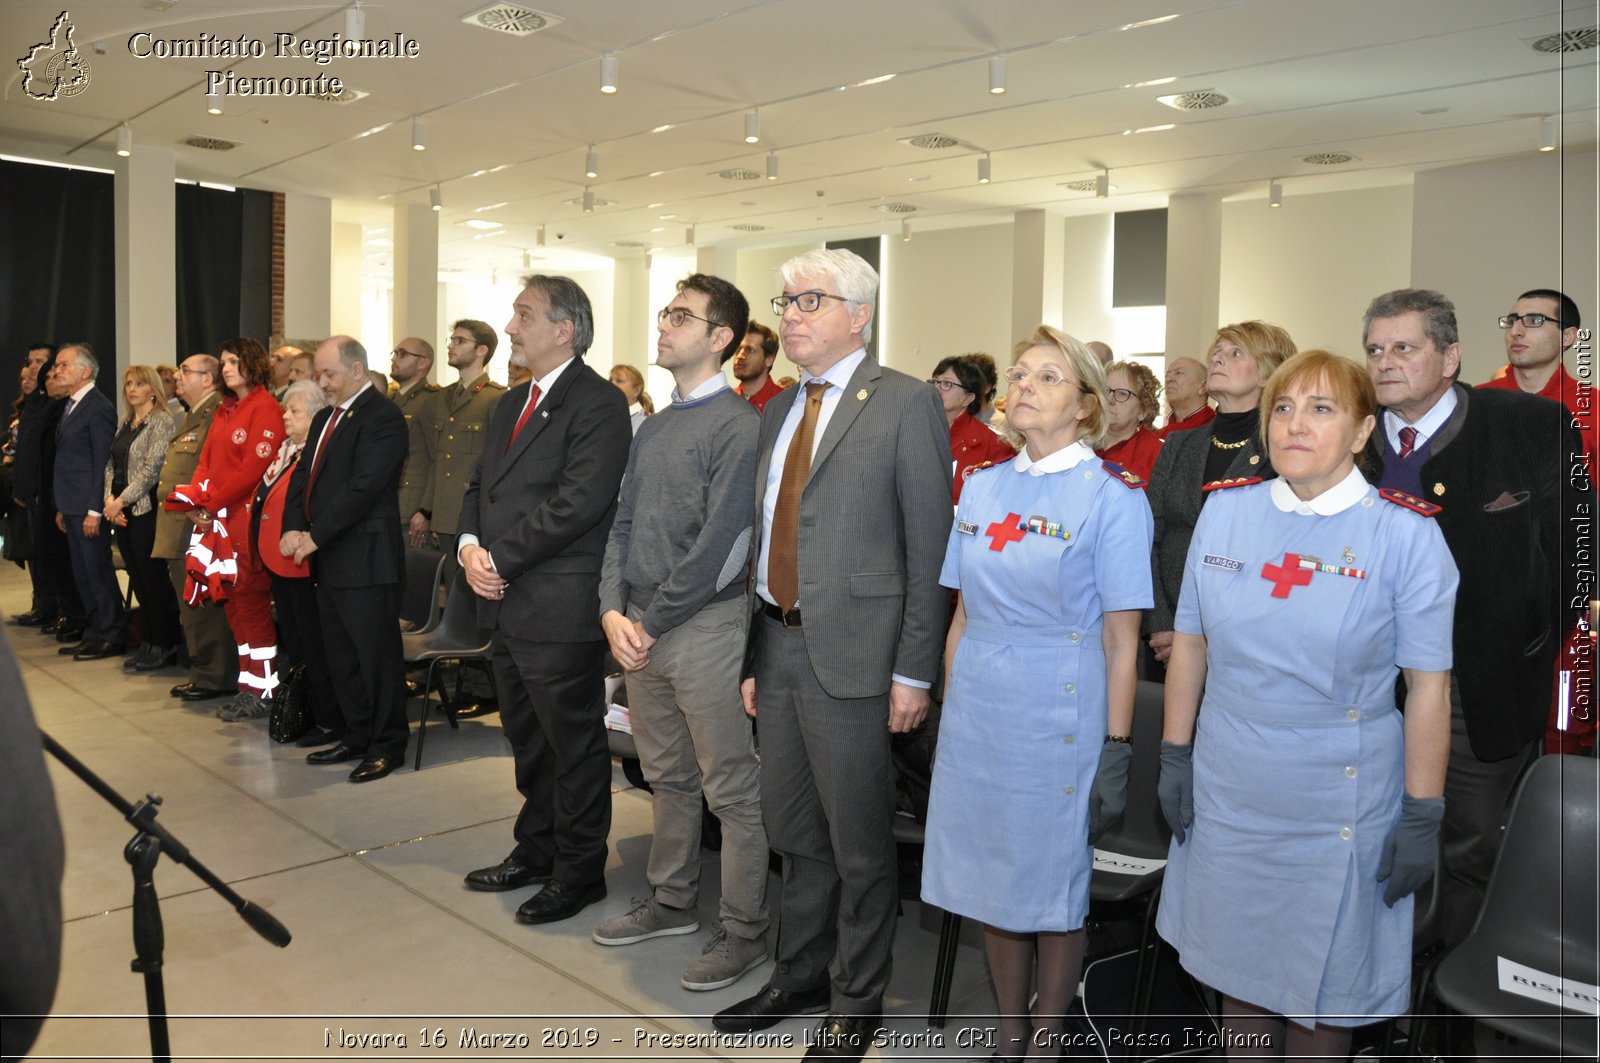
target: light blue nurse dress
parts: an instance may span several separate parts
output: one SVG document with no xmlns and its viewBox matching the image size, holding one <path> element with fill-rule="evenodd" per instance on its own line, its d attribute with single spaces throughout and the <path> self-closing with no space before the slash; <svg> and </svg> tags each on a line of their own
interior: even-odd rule
<svg viewBox="0 0 1600 1063">
<path fill-rule="evenodd" d="M 1106 730 L 1107 675 L 1102 638 L 1104 612 L 1150 608 L 1153 598 L 1149 563 L 1154 524 L 1143 490 L 1114 473 L 1085 445 L 1077 443 L 1033 463 L 1025 452 L 1010 462 L 974 473 L 963 490 L 940 581 L 962 592 L 967 618 L 945 695 L 927 822 L 922 897 L 929 903 L 1013 932 L 1068 931 L 1083 926 L 1093 852 L 1087 841 L 1087 804 Z"/>
<path fill-rule="evenodd" d="M 1353 469 L 1347 480 L 1305 504 L 1281 480 L 1218 491 L 1205 506 L 1190 546 L 1174 629 L 1207 638 L 1207 679 L 1194 740 L 1194 818 L 1185 843 L 1171 845 L 1157 925 L 1192 976 L 1226 994 L 1286 1016 L 1301 1024 L 1358 1025 L 1405 1012 L 1410 989 L 1412 900 L 1385 907 L 1376 873 L 1384 840 L 1399 817 L 1404 781 L 1403 719 L 1393 705 L 1397 668 L 1448 671 L 1458 571 L 1434 521 L 1386 500 Z M 1364 578 L 1284 567 L 1286 553 L 1364 572 Z"/>
</svg>

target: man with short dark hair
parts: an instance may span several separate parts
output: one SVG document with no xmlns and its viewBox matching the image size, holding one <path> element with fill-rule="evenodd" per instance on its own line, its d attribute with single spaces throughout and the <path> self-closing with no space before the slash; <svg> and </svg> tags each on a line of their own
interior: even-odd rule
<svg viewBox="0 0 1600 1063">
<path fill-rule="evenodd" d="M 67 398 L 56 432 L 56 457 L 53 482 L 57 525 L 67 536 L 73 576 L 88 616 L 81 643 L 58 651 L 77 660 L 96 660 L 120 654 L 125 650 L 124 617 L 110 550 L 110 534 L 100 511 L 105 496 L 104 475 L 116 429 L 115 407 L 94 385 L 100 367 L 88 343 L 64 345 L 56 357 L 54 373 Z"/>
<path fill-rule="evenodd" d="M 600 622 L 625 676 L 633 735 L 652 796 L 654 827 L 647 872 L 651 893 L 627 913 L 601 923 L 591 935 L 601 945 L 624 945 L 698 930 L 702 796 L 722 825 L 720 917 L 718 927 L 679 983 L 691 991 L 716 990 L 736 981 L 766 959 L 768 849 L 761 813 L 758 763 L 749 722 L 740 709 L 738 689 L 749 618 L 744 585 L 749 549 L 759 415 L 728 386 L 720 365 L 733 355 L 749 312 L 745 297 L 727 280 L 696 273 L 679 282 L 677 294 L 658 317 L 657 365 L 673 373 L 672 403 L 645 421 L 634 441 L 605 555 L 600 588 Z"/>
<path fill-rule="evenodd" d="M 1592 465 L 1599 439 L 1592 382 L 1576 380 L 1564 366 L 1564 354 L 1581 340 L 1588 340 L 1587 332 L 1581 329 L 1581 316 L 1574 300 L 1558 290 L 1541 288 L 1523 292 L 1499 323 L 1504 332 L 1508 362 L 1495 377 L 1477 387 L 1522 391 L 1563 403 L 1575 418 L 1584 444 L 1584 461 Z"/>
<path fill-rule="evenodd" d="M 507 328 L 512 361 L 526 366 L 534 377 L 497 405 L 460 510 L 459 561 L 478 604 L 479 627 L 495 632 L 493 658 L 505 734 L 512 746 L 516 784 L 525 801 L 513 829 L 516 844 L 504 861 L 466 875 L 467 887 L 492 892 L 542 885 L 515 913 L 521 923 L 539 924 L 566 919 L 606 896 L 605 871 L 610 821 L 610 759 L 604 727 L 604 633 L 599 622 L 600 569 L 632 436 L 624 395 L 581 360 L 594 338 L 593 310 L 582 288 L 566 277 L 527 276 Z"/>
<path fill-rule="evenodd" d="M 435 398 L 441 390 L 427 379 L 434 363 L 434 349 L 427 341 L 417 337 L 407 337 L 397 344 L 391 355 L 390 377 L 397 387 L 391 398 L 406 417 L 409 445 L 400 485 L 399 509 L 405 539 L 414 547 L 428 546 L 429 514 L 425 509 L 431 493 L 434 461 Z"/>
<path fill-rule="evenodd" d="M 737 394 L 747 399 L 759 413 L 769 401 L 784 389 L 772 379 L 771 374 L 779 349 L 779 340 L 775 330 L 752 319 L 747 324 L 745 334 L 733 359 L 733 373 L 739 382 L 734 389 Z"/>
<path fill-rule="evenodd" d="M 498 337 L 493 328 L 480 320 L 464 319 L 456 322 L 447 341 L 446 361 L 459 375 L 456 383 L 442 391 L 431 404 L 433 469 L 426 502 L 418 507 L 425 519 L 411 524 L 411 532 L 433 533 L 447 557 L 448 576 L 453 577 L 462 502 L 483 449 L 488 425 L 507 388 L 491 380 L 485 368 L 497 349 Z"/>
<path fill-rule="evenodd" d="M 32 375 L 33 389 L 24 384 L 24 399 L 19 412 L 11 482 L 12 504 L 23 510 L 32 551 L 26 562 L 33 590 L 32 609 L 12 619 L 21 627 L 36 627 L 53 635 L 65 630 L 78 633 L 69 643 L 80 642 L 84 613 L 72 575 L 66 539 L 55 524 L 53 496 L 54 432 L 63 403 L 49 394 L 48 379 L 58 350 L 54 344 L 39 343 L 29 346 L 23 376 Z"/>
<path fill-rule="evenodd" d="M 1377 297 L 1366 311 L 1362 340 L 1380 405 L 1379 438 L 1383 466 L 1377 482 L 1411 508 L 1435 516 L 1460 573 L 1453 634 L 1452 731 L 1439 845 L 1444 870 L 1442 932 L 1448 945 L 1458 943 L 1473 925 L 1499 846 L 1502 817 L 1516 779 L 1534 754 L 1551 704 L 1554 654 L 1583 594 L 1563 553 L 1564 530 L 1592 520 L 1593 492 L 1585 475 L 1572 484 L 1561 451 L 1578 446 L 1567 412 L 1549 400 L 1509 391 L 1468 389 L 1458 382 L 1460 352 L 1454 306 L 1438 292 L 1406 288 Z"/>
</svg>

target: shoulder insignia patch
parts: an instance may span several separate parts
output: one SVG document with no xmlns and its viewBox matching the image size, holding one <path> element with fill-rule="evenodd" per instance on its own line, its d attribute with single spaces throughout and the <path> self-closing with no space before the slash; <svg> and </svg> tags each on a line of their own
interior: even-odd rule
<svg viewBox="0 0 1600 1063">
<path fill-rule="evenodd" d="M 1402 491 L 1392 488 L 1381 488 L 1379 492 L 1380 497 L 1389 502 L 1428 517 L 1432 517 L 1443 511 L 1442 507 Z"/>
<path fill-rule="evenodd" d="M 1218 479 L 1202 485 L 1202 491 L 1207 492 L 1256 484 L 1263 482 L 1262 477 L 1257 476 Z"/>
<path fill-rule="evenodd" d="M 1126 468 L 1108 460 L 1103 460 L 1102 465 L 1103 469 L 1131 489 L 1147 487 L 1147 481 Z"/>
<path fill-rule="evenodd" d="M 982 471 L 995 466 L 994 461 L 986 461 L 969 467 L 961 473 L 964 481 L 969 479 L 974 475 Z"/>
</svg>

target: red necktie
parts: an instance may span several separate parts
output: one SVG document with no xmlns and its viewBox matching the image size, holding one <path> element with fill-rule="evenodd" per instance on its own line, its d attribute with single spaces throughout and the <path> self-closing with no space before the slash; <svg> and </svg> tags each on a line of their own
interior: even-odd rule
<svg viewBox="0 0 1600 1063">
<path fill-rule="evenodd" d="M 328 451 L 331 441 L 342 416 L 345 411 L 343 407 L 335 407 L 317 450 L 308 478 L 305 496 L 306 517 L 310 518 L 310 499 L 319 472 Z"/>
<path fill-rule="evenodd" d="M 505 451 L 509 452 L 521 431 L 530 418 L 541 396 L 540 387 L 536 384 L 531 387 L 529 398 L 513 429 Z"/>
<path fill-rule="evenodd" d="M 1407 426 L 1401 428 L 1398 433 L 1401 445 L 1398 456 L 1401 460 L 1410 456 L 1414 450 L 1417 434 L 1417 430 L 1413 427 Z"/>
</svg>

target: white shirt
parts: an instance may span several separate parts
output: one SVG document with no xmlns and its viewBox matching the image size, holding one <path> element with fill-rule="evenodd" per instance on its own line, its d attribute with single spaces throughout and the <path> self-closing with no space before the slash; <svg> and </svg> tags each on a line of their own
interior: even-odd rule
<svg viewBox="0 0 1600 1063">
<path fill-rule="evenodd" d="M 1430 409 L 1409 426 L 1417 430 L 1413 448 L 1419 448 L 1445 425 L 1458 403 L 1453 384 Z M 1402 448 L 1399 436 L 1400 429 L 1407 426 L 1406 422 L 1392 410 L 1385 410 L 1383 416 L 1384 431 L 1392 449 L 1397 453 Z"/>
<path fill-rule="evenodd" d="M 320 454 L 326 440 L 335 426 L 337 420 L 342 420 L 345 414 L 347 414 L 355 400 L 364 392 L 372 388 L 372 384 L 369 379 L 353 394 L 347 399 L 335 405 L 334 411 L 343 411 L 336 414 L 331 414 L 318 438 L 317 453 Z"/>
<path fill-rule="evenodd" d="M 710 396 L 722 390 L 727 390 L 729 386 L 723 374 L 719 372 L 714 374 L 695 388 L 686 396 L 680 396 L 675 386 L 671 394 L 672 403 L 690 402 Z"/>
<path fill-rule="evenodd" d="M 1284 513 L 1293 512 L 1302 515 L 1330 516 L 1341 512 L 1355 505 L 1368 495 L 1369 485 L 1359 469 L 1353 467 L 1347 475 L 1337 484 L 1309 500 L 1302 500 L 1294 492 L 1289 484 L 1280 477 L 1272 480 L 1269 486 L 1270 498 L 1277 509 Z"/>
<path fill-rule="evenodd" d="M 1068 470 L 1085 461 L 1097 459 L 1098 455 L 1086 444 L 1079 440 L 1051 453 L 1036 461 L 1029 456 L 1025 446 L 1009 464 L 1014 473 L 1036 476 Z"/>
</svg>

